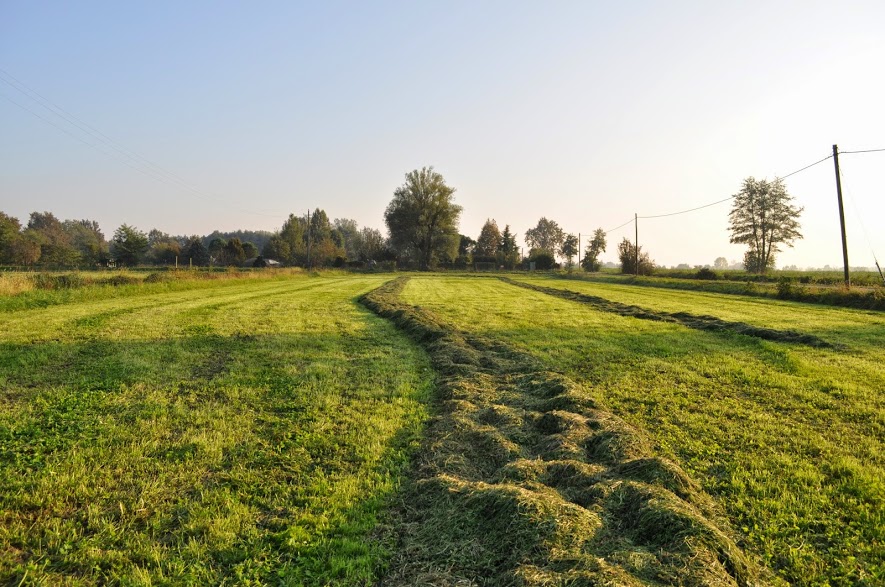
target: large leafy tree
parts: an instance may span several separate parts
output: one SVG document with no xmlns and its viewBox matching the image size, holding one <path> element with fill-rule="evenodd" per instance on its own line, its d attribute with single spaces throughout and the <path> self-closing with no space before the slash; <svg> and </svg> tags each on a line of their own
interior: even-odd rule
<svg viewBox="0 0 885 587">
<path fill-rule="evenodd" d="M 423 269 L 429 269 L 441 258 L 455 258 L 460 240 L 458 225 L 462 207 L 454 203 L 453 196 L 455 189 L 447 185 L 442 175 L 434 171 L 432 166 L 406 173 L 404 184 L 395 190 L 393 198 L 385 212 L 385 220 L 389 232 L 391 245 L 401 256 L 414 257 Z"/>
<path fill-rule="evenodd" d="M 37 239 L 40 244 L 40 263 L 45 265 L 66 266 L 77 265 L 82 258 L 73 244 L 71 236 L 65 229 L 64 224 L 50 212 L 33 212 L 30 216 L 28 228 Z"/>
<path fill-rule="evenodd" d="M 606 234 L 603 229 L 599 228 L 594 231 L 592 239 L 588 244 L 585 250 L 584 256 L 581 261 L 581 265 L 584 270 L 592 272 L 599 271 L 600 267 L 599 255 L 606 250 L 607 245 Z"/>
<path fill-rule="evenodd" d="M 744 180 L 741 190 L 734 197 L 734 201 L 729 216 L 731 243 L 746 244 L 748 248 L 744 258 L 745 270 L 761 274 L 774 267 L 775 256 L 783 245 L 792 247 L 795 240 L 802 238 L 798 219 L 803 209 L 791 205 L 792 198 L 787 192 L 782 180 L 778 179 L 771 182 L 750 177 Z"/>
<path fill-rule="evenodd" d="M 476 242 L 474 252 L 474 258 L 483 258 L 482 260 L 494 259 L 496 256 L 501 243 L 502 236 L 495 219 L 487 219 Z"/>
<path fill-rule="evenodd" d="M 552 256 L 560 249 L 565 239 L 565 233 L 555 221 L 542 217 L 536 226 L 526 231 L 525 236 L 525 241 L 530 248 L 547 252 Z"/>
<path fill-rule="evenodd" d="M 122 224 L 115 232 L 111 244 L 111 252 L 118 263 L 127 266 L 136 266 L 149 246 L 148 236 L 143 232 L 126 224 Z"/>
<path fill-rule="evenodd" d="M 108 257 L 108 244 L 97 222 L 90 220 L 67 220 L 63 221 L 63 227 L 68 236 L 73 247 L 79 254 L 81 264 L 88 265 L 104 264 Z"/>
</svg>

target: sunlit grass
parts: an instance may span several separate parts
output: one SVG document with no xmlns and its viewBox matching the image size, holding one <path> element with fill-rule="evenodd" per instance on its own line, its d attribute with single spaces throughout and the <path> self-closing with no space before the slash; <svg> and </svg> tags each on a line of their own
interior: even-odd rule
<svg viewBox="0 0 885 587">
<path fill-rule="evenodd" d="M 373 579 L 384 560 L 383 545 L 371 535 L 384 500 L 393 491 L 424 417 L 423 399 L 431 382 L 426 357 L 388 324 L 354 303 L 356 296 L 384 282 L 385 277 L 291 277 L 287 279 L 228 281 L 163 292 L 161 285 L 122 297 L 106 297 L 0 314 L 0 383 L 4 390 L 0 410 L 0 582 L 93 584 L 109 582 L 215 584 L 223 583 L 362 584 Z"/>
<path fill-rule="evenodd" d="M 758 321 L 815 333 L 847 345 L 847 350 L 828 350 L 764 341 L 738 334 L 701 332 L 675 324 L 639 320 L 593 310 L 585 305 L 518 288 L 491 278 L 413 278 L 404 291 L 405 301 L 430 309 L 460 328 L 513 343 L 588 386 L 599 399 L 624 418 L 648 431 L 662 454 L 677 459 L 717 501 L 744 536 L 745 545 L 784 579 L 796 584 L 876 584 L 885 580 L 885 396 L 885 363 L 875 316 L 865 312 L 811 307 L 775 303 L 761 306 L 748 299 L 746 312 L 732 297 L 697 294 L 681 302 L 677 292 L 648 291 L 646 299 L 630 298 L 627 291 L 617 300 L 659 310 L 704 312 L 747 322 Z"/>
</svg>

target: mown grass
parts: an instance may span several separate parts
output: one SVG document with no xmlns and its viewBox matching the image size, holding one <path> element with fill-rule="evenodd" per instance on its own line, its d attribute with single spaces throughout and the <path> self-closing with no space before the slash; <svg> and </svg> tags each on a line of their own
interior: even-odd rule
<svg viewBox="0 0 885 587">
<path fill-rule="evenodd" d="M 558 273 L 561 277 L 579 281 L 586 281 L 598 283 L 625 284 L 660 289 L 673 289 L 687 291 L 703 291 L 715 293 L 799 301 L 801 302 L 862 309 L 885 310 L 885 290 L 880 281 L 866 280 L 863 286 L 846 289 L 840 285 L 823 284 L 793 276 L 781 276 L 778 281 L 771 281 L 771 276 L 750 276 L 743 282 L 734 279 L 734 274 L 725 280 L 708 280 L 692 278 L 661 276 L 656 275 L 651 277 L 616 274 L 606 272 L 587 274 L 580 272 Z"/>
<path fill-rule="evenodd" d="M 427 349 L 439 379 L 433 396 L 433 413 L 411 474 L 394 510 L 398 549 L 382 585 L 475 585 L 479 586 L 618 585 L 662 584 L 743 586 L 767 584 L 768 575 L 744 555 L 731 539 L 732 531 L 694 482 L 676 464 L 653 454 L 646 436 L 600 407 L 574 381 L 545 369 L 535 358 L 498 340 L 469 335 L 440 320 L 433 312 L 403 303 L 399 296 L 407 278 L 401 278 L 365 295 L 362 302 L 403 329 Z"/>
<path fill-rule="evenodd" d="M 396 489 L 425 417 L 423 402 L 432 380 L 426 356 L 387 323 L 354 303 L 356 296 L 383 283 L 384 278 L 360 276 L 211 282 L 192 288 L 159 291 L 146 287 L 137 293 L 0 313 L 0 537 L 0 584 L 227 584 L 360 585 L 372 582 L 384 564 L 386 548 L 374 530 L 384 503 Z"/>
<path fill-rule="evenodd" d="M 596 400 L 651 436 L 660 455 L 675 459 L 711 495 L 743 536 L 738 542 L 791 584 L 872 585 L 885 583 L 885 399 L 885 353 L 881 344 L 881 325 L 869 313 L 790 304 L 773 304 L 748 311 L 733 308 L 734 297 L 684 302 L 688 308 L 741 321 L 788 326 L 846 345 L 844 351 L 768 341 L 735 333 L 691 330 L 677 323 L 646 321 L 595 310 L 587 305 L 512 286 L 495 279 L 417 277 L 406 286 L 404 301 L 427 308 L 456 328 L 515 345 L 585 386 Z M 655 306 L 654 299 L 641 300 L 650 309 L 680 311 L 677 291 L 672 299 Z"/>
</svg>

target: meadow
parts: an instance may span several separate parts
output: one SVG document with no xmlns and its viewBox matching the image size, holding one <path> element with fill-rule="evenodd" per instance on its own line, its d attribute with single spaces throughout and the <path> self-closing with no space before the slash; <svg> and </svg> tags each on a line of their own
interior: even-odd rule
<svg viewBox="0 0 885 587">
<path fill-rule="evenodd" d="M 381 284 L 385 278 L 287 277 L 146 285 L 124 289 L 82 289 L 74 300 L 33 298 L 34 307 L 0 313 L 0 384 L 3 390 L 0 419 L 0 584 L 362 584 L 374 576 L 385 546 L 375 537 L 378 513 L 387 495 L 393 492 L 425 415 L 424 399 L 432 382 L 425 355 L 390 325 L 353 302 L 356 296 Z"/>
<path fill-rule="evenodd" d="M 417 278 L 410 281 L 403 294 L 406 301 L 432 311 L 454 327 L 512 344 L 539 359 L 544 365 L 580 383 L 592 399 L 651 436 L 657 453 L 678 463 L 711 496 L 739 535 L 737 543 L 782 579 L 794 584 L 871 585 L 885 581 L 885 396 L 885 317 L 880 313 L 711 294 L 519 276 L 513 284 L 490 278 Z M 718 317 L 731 325 L 749 324 L 815 335 L 828 346 L 780 342 L 739 333 L 739 328 L 709 331 L 666 320 L 665 312 Z M 519 286 L 519 282 L 560 291 L 577 291 L 657 315 L 643 319 Z"/>
<path fill-rule="evenodd" d="M 47 290 L 23 289 L 0 297 L 0 583 L 23 584 L 557 585 L 561 584 L 870 585 L 885 584 L 885 313 L 729 295 L 517 274 L 498 276 L 261 273 L 217 279 L 158 279 Z"/>
</svg>

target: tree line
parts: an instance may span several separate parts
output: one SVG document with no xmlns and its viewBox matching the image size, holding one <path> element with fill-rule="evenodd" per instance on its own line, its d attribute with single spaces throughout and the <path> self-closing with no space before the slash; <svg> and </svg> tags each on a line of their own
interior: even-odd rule
<svg viewBox="0 0 885 587">
<path fill-rule="evenodd" d="M 228 266 L 280 264 L 287 266 L 316 267 L 364 266 L 384 262 L 423 269 L 454 268 L 483 265 L 510 269 L 521 268 L 550 269 L 562 266 L 557 258 L 570 270 L 576 266 L 574 257 L 580 257 L 580 267 L 586 271 L 598 271 L 608 244 L 606 232 L 598 227 L 579 256 L 579 237 L 563 230 L 556 221 L 543 217 L 523 234 L 528 253 L 518 246 L 517 235 L 507 223 L 502 231 L 495 219 L 488 218 L 476 239 L 458 232 L 462 207 L 454 202 L 454 190 L 432 166 L 406 173 L 404 184 L 396 189 L 384 215 L 387 237 L 375 228 L 360 227 L 355 220 L 344 218 L 331 219 L 320 207 L 304 215 L 290 214 L 278 231 L 255 231 L 215 232 L 205 236 L 172 236 L 156 229 L 145 232 L 127 224 L 120 225 L 108 242 L 95 220 L 59 220 L 50 212 L 32 212 L 25 226 L 19 220 L 0 211 L 0 264 L 23 266 L 74 267 L 158 265 Z M 798 218 L 803 209 L 794 207 L 782 181 L 757 180 L 746 178 L 729 214 L 731 242 L 748 245 L 743 264 L 748 271 L 763 273 L 774 267 L 775 255 L 800 237 Z M 656 265 L 647 252 L 625 237 L 616 247 L 623 273 L 650 274 Z"/>
</svg>

